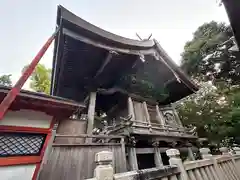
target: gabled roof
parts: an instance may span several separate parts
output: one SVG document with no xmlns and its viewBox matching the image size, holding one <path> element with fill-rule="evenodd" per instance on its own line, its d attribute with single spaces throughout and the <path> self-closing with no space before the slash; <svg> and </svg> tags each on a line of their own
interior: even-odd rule
<svg viewBox="0 0 240 180">
<path fill-rule="evenodd" d="M 108 32 L 93 25 L 78 17 L 63 7 L 59 5 L 57 16 L 57 26 L 60 26 L 60 32 L 55 42 L 52 78 L 51 94 L 75 100 L 80 102 L 83 101 L 91 90 L 104 89 L 107 91 L 110 89 L 122 89 L 130 93 L 134 93 L 144 97 L 145 96 L 151 97 L 161 104 L 167 104 L 178 100 L 198 90 L 198 89 L 167 54 L 156 40 L 145 40 L 141 41 L 125 38 Z M 161 97 L 161 91 L 167 92 L 168 97 Z M 160 97 L 155 95 L 160 93 Z"/>
</svg>

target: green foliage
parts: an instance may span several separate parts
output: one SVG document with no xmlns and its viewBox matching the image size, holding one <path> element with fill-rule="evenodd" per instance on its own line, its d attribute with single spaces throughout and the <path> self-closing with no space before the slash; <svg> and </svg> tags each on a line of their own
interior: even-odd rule
<svg viewBox="0 0 240 180">
<path fill-rule="evenodd" d="M 238 103 L 240 103 L 239 96 L 234 93 L 240 94 L 240 88 L 238 87 L 233 88 L 229 87 L 225 87 L 224 89 L 219 87 L 220 88 L 214 89 L 206 93 L 200 92 L 186 99 L 182 102 L 178 104 L 178 109 L 180 117 L 185 125 L 191 124 L 197 127 L 198 133 L 200 137 L 207 137 L 212 143 L 216 144 L 220 144 L 223 140 L 239 136 L 239 133 L 237 133 L 240 123 L 240 113 Z"/>
<path fill-rule="evenodd" d="M 46 68 L 43 64 L 38 64 L 30 78 L 30 87 L 34 90 L 38 92 L 40 92 L 48 94 L 50 93 L 50 85 L 51 73 L 51 69 Z M 23 71 L 25 70 L 27 66 L 23 69 Z"/>
<path fill-rule="evenodd" d="M 8 75 L 4 75 L 0 76 L 0 85 L 7 86 L 12 86 L 11 76 L 13 75 L 10 74 Z"/>
<path fill-rule="evenodd" d="M 147 77 L 139 79 L 135 74 L 130 74 L 132 75 L 127 75 L 122 78 L 121 81 L 121 85 L 125 88 L 134 91 L 134 93 L 139 94 L 144 97 L 149 98 L 157 99 L 158 101 L 162 101 L 166 99 L 169 95 L 166 89 L 164 88 L 157 88 Z"/>
<path fill-rule="evenodd" d="M 240 135 L 239 131 L 240 127 L 240 89 L 239 85 L 240 75 L 240 60 L 239 52 L 234 52 L 229 50 L 234 44 L 232 40 L 230 39 L 233 35 L 229 27 L 222 23 L 218 23 L 213 21 L 209 23 L 206 23 L 199 27 L 193 35 L 193 39 L 186 43 L 182 57 L 182 63 L 181 65 L 184 70 L 194 78 L 201 82 L 209 81 L 214 85 L 206 86 L 206 82 L 202 84 L 203 89 L 196 94 L 181 101 L 178 105 L 179 114 L 184 124 L 189 125 L 189 124 L 197 126 L 199 137 L 207 137 L 211 143 L 219 145 L 222 144 L 229 145 L 236 141 Z"/>
<path fill-rule="evenodd" d="M 213 21 L 209 23 L 206 23 L 199 27 L 193 35 L 193 39 L 185 44 L 184 51 L 182 54 L 182 62 L 181 66 L 187 73 L 202 80 L 223 80 L 230 81 L 234 84 L 239 84 L 240 74 L 239 75 L 240 61 L 240 53 L 228 50 L 234 45 L 234 41 L 230 39 L 233 35 L 229 26 L 227 26 L 223 23 L 218 23 Z"/>
</svg>

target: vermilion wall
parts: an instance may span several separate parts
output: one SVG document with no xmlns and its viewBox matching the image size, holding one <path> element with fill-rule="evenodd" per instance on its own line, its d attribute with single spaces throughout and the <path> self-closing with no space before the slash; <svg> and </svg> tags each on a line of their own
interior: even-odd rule
<svg viewBox="0 0 240 180">
<path fill-rule="evenodd" d="M 26 110 L 22 109 L 18 111 L 13 111 L 9 110 L 5 116 L 0 122 L 0 144 L 2 151 L 0 148 L 0 179 L 7 180 L 18 180 L 20 179 L 25 180 L 36 179 L 39 172 L 41 163 L 47 146 L 50 138 L 51 138 L 52 130 L 55 120 L 52 116 L 40 111 Z M 24 154 L 21 148 L 25 149 L 25 150 L 34 145 L 34 138 L 39 135 L 46 138 L 41 139 L 40 142 L 41 146 L 38 145 L 38 153 L 33 155 L 29 154 Z M 25 139 L 23 139 L 27 136 L 30 136 Z M 30 139 L 32 135 L 33 139 Z M 13 153 L 17 152 L 16 155 Z M 17 151 L 14 149 L 18 149 Z"/>
</svg>

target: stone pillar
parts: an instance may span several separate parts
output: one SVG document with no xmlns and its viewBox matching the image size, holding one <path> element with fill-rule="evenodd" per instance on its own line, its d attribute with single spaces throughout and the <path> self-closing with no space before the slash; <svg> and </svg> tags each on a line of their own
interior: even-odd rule
<svg viewBox="0 0 240 180">
<path fill-rule="evenodd" d="M 211 152 L 209 148 L 202 148 L 199 150 L 201 155 L 202 159 L 211 159 L 212 158 L 212 154 L 209 152 Z"/>
<path fill-rule="evenodd" d="M 128 159 L 131 171 L 132 170 L 138 170 L 138 166 L 137 157 L 136 150 L 135 145 L 136 147 L 136 142 L 134 137 L 130 137 L 130 143 L 131 147 L 128 148 Z"/>
<path fill-rule="evenodd" d="M 92 134 L 92 132 L 94 124 L 95 107 L 96 101 L 96 92 L 91 92 L 90 95 L 88 110 L 88 114 L 87 129 L 87 134 Z M 93 142 L 92 141 L 92 139 L 90 138 L 86 138 L 86 142 L 89 143 Z"/>
<path fill-rule="evenodd" d="M 234 150 L 236 155 L 240 155 L 240 148 L 238 147 L 234 147 L 233 150 Z"/>
<path fill-rule="evenodd" d="M 113 153 L 108 151 L 102 151 L 98 153 L 96 153 L 95 157 L 95 161 L 97 165 L 94 171 L 94 179 L 97 180 L 113 180 L 114 178 L 114 170 L 112 166 L 113 157 Z"/>
<path fill-rule="evenodd" d="M 154 149 L 154 159 L 156 167 L 163 167 L 163 164 L 160 150 L 159 146 L 159 142 L 155 142 L 153 143 Z"/>
<path fill-rule="evenodd" d="M 227 147 L 223 147 L 219 148 L 219 149 L 223 156 L 224 155 L 230 155 L 230 154 Z"/>
<path fill-rule="evenodd" d="M 187 172 L 186 172 L 182 161 L 180 157 L 180 153 L 179 150 L 175 149 L 170 149 L 166 151 L 167 156 L 169 157 L 169 161 L 170 165 L 174 165 L 178 166 L 179 169 L 181 173 L 180 174 L 181 180 L 189 180 L 188 177 Z"/>
</svg>

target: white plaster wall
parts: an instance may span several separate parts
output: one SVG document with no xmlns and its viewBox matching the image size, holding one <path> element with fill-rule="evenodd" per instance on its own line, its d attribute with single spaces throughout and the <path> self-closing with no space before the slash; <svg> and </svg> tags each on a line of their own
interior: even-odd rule
<svg viewBox="0 0 240 180">
<path fill-rule="evenodd" d="M 8 111 L 5 116 L 0 122 L 0 126 L 1 125 L 18 126 L 27 127 L 46 128 L 49 128 L 51 123 L 52 117 L 52 116 L 45 114 L 47 113 L 37 111 L 27 110 L 20 110 L 18 111 Z"/>
<path fill-rule="evenodd" d="M 12 166 L 0 167 L 0 179 L 3 180 L 31 180 L 35 170 L 36 166 L 35 164 L 33 165 L 24 165 Z"/>
</svg>

